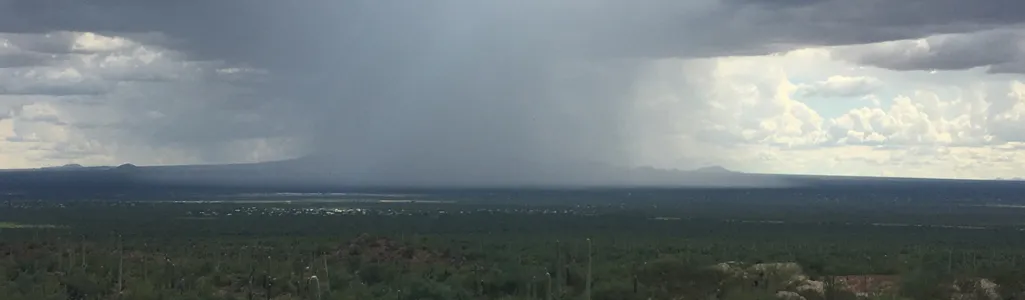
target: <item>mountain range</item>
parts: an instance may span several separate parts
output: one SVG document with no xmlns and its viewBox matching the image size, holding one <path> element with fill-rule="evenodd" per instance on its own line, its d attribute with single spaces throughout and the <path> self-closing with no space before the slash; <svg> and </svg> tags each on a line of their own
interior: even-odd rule
<svg viewBox="0 0 1025 300">
<path fill-rule="evenodd" d="M 331 192 L 356 188 L 500 188 L 621 187 L 696 188 L 806 188 L 903 189 L 968 186 L 977 187 L 1025 187 L 1021 181 L 989 181 L 967 180 L 765 174 L 742 173 L 715 166 L 691 170 L 671 170 L 648 167 L 628 168 L 595 163 L 561 163 L 540 168 L 529 168 L 462 171 L 434 169 L 371 169 L 341 166 L 315 157 L 304 157 L 290 160 L 241 164 L 158 166 L 139 166 L 131 165 L 89 167 L 73 164 L 56 167 L 0 171 L 0 194 L 27 194 L 44 192 L 83 193 L 139 192 L 159 190 L 248 190 L 290 192 L 295 191 Z"/>
</svg>

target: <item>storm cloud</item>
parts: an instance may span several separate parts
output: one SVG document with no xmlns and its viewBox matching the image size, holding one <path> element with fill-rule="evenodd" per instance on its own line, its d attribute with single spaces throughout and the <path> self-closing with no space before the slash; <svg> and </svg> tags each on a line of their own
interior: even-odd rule
<svg viewBox="0 0 1025 300">
<path fill-rule="evenodd" d="M 1006 29 L 998 29 L 966 34 L 948 34 L 931 36 L 923 39 L 886 42 L 866 46 L 848 47 L 840 47 L 833 53 L 839 58 L 860 64 L 901 71 L 916 70 L 960 70 L 983 67 L 992 73 L 1022 73 L 1025 69 L 1025 34 L 1018 30 Z M 985 51 L 978 48 L 985 47 Z"/>
<path fill-rule="evenodd" d="M 176 55 L 189 63 L 154 66 L 150 72 L 108 71 L 98 82 L 137 82 L 117 92 L 134 101 L 94 104 L 114 106 L 120 121 L 107 125 L 117 127 L 115 140 L 156 146 L 169 144 L 190 149 L 213 149 L 203 156 L 212 162 L 232 154 L 209 145 L 243 139 L 282 138 L 293 144 L 291 156 L 315 157 L 314 166 L 342 166 L 369 177 L 446 178 L 453 181 L 481 178 L 499 180 L 541 173 L 574 175 L 570 172 L 549 172 L 581 164 L 631 165 L 635 154 L 632 146 L 661 126 L 660 119 L 638 113 L 635 103 L 637 81 L 651 59 L 763 54 L 814 45 L 863 44 L 949 33 L 975 32 L 1023 23 L 1021 1 L 1001 0 L 965 2 L 952 0 L 860 1 L 746 1 L 742 0 L 646 1 L 336 1 L 318 0 L 298 1 L 144 1 L 0 0 L 0 31 L 29 36 L 48 33 L 58 35 L 44 40 L 11 38 L 23 52 L 0 57 L 0 65 L 11 67 L 45 63 L 45 57 L 106 51 L 153 51 L 152 46 L 170 50 L 159 55 Z M 87 78 L 74 88 L 25 85 L 1 90 L 10 93 L 51 93 L 55 95 L 92 95 L 106 92 L 105 85 Z M 129 38 L 136 46 L 106 40 L 102 50 L 61 37 L 62 32 L 93 32 Z M 900 69 L 923 68 L 930 62 L 888 62 L 865 55 L 850 54 L 853 60 Z M 1008 57 L 978 58 L 948 65 L 1002 64 Z M 191 80 L 193 89 L 177 89 L 175 85 L 154 86 L 148 82 Z M 700 111 L 704 104 L 696 102 L 682 109 Z"/>
</svg>

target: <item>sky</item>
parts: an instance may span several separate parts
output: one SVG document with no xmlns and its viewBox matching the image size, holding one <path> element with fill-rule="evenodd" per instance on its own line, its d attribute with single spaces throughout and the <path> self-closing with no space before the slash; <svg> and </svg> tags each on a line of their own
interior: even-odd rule
<svg viewBox="0 0 1025 300">
<path fill-rule="evenodd" d="M 381 174 L 456 174 L 475 176 L 494 170 L 515 170 L 525 174 L 582 163 L 686 169 L 717 165 L 743 172 L 949 178 L 1025 178 L 1025 86 L 1025 13 L 1025 2 L 1010 0 L 831 0 L 461 1 L 201 0 L 155 1 L 0 0 L 0 168 L 31 168 L 75 163 L 85 165 L 158 165 L 236 163 L 314 157 L 317 164 Z"/>
</svg>

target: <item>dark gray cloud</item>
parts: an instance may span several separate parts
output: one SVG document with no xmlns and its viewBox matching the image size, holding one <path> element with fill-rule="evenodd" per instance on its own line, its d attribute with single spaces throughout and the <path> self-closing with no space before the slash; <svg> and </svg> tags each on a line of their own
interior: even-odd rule
<svg viewBox="0 0 1025 300">
<path fill-rule="evenodd" d="M 61 68 L 18 68 L 16 69 L 0 69 L 0 95 L 19 95 L 23 96 L 34 95 L 62 96 L 83 95 L 97 95 L 104 94 L 109 88 L 107 83 L 91 78 L 83 77 L 81 73 L 73 69 Z"/>
<path fill-rule="evenodd" d="M 0 69 L 5 68 L 13 68 L 37 66 L 42 65 L 49 61 L 51 59 L 47 55 L 31 53 L 7 53 L 7 54 L 0 52 Z"/>
<path fill-rule="evenodd" d="M 899 1 L 877 0 L 856 1 L 838 0 L 793 0 L 783 1 L 723 0 L 716 13 L 709 14 L 702 20 L 711 26 L 701 27 L 705 34 L 702 44 L 718 46 L 720 52 L 731 49 L 750 49 L 741 53 L 786 49 L 803 45 L 842 45 L 870 43 L 922 37 L 937 34 L 970 32 L 1023 24 L 1025 16 L 1007 10 L 1025 8 L 1025 3 L 1013 0 L 989 0 L 966 2 L 958 0 L 915 0 Z"/>
<path fill-rule="evenodd" d="M 34 122 L 54 125 L 61 126 L 67 125 L 69 124 L 61 120 L 57 116 L 51 115 L 43 115 L 41 116 L 35 116 L 25 117 L 19 118 L 19 122 Z"/>
<path fill-rule="evenodd" d="M 902 41 L 863 46 L 844 47 L 834 51 L 834 56 L 860 64 L 869 65 L 896 70 L 960 70 L 981 67 L 989 67 L 989 72 L 1002 73 L 1013 73 L 1022 71 L 1021 65 L 1025 65 L 1025 32 L 1019 30 L 999 29 L 969 34 L 959 34 L 932 36 L 919 41 Z"/>
<path fill-rule="evenodd" d="M 405 172 L 421 177 L 500 177 L 554 168 L 556 161 L 596 161 L 619 164 L 629 160 L 629 146 L 638 117 L 630 102 L 639 67 L 634 58 L 689 57 L 764 53 L 807 45 L 857 44 L 951 32 L 967 32 L 1020 23 L 1025 15 L 1012 13 L 1019 2 L 1001 0 L 964 2 L 951 0 L 859 1 L 612 1 L 340 1 L 202 0 L 148 1 L 0 0 L 0 32 L 45 33 L 57 30 L 109 32 L 173 50 L 188 60 L 265 70 L 260 81 L 241 84 L 250 93 L 145 90 L 121 99 L 162 99 L 118 102 L 116 108 L 127 124 L 122 131 L 147 144 L 206 145 L 225 138 L 294 137 L 318 157 L 375 176 Z M 66 39 L 57 38 L 26 46 L 26 50 L 41 53 L 84 53 Z M 106 77 L 120 82 L 131 78 L 174 81 L 183 77 L 146 77 L 149 73 Z M 208 70 L 218 64 L 196 66 Z"/>
<path fill-rule="evenodd" d="M 784 1 L 716 0 L 623 2 L 608 0 L 573 2 L 527 1 L 480 3 L 452 0 L 411 3 L 404 1 L 341 1 L 313 0 L 300 2 L 224 0 L 144 1 L 2 0 L 0 6 L 6 14 L 0 22 L 0 30 L 20 32 L 45 32 L 55 30 L 148 33 L 151 40 L 164 42 L 198 56 L 274 65 L 273 70 L 310 62 L 308 58 L 286 63 L 279 59 L 283 50 L 296 57 L 321 58 L 347 50 L 346 57 L 367 49 L 379 50 L 361 55 L 407 57 L 419 51 L 442 26 L 475 25 L 471 30 L 477 39 L 496 38 L 507 47 L 523 46 L 523 51 L 567 52 L 576 55 L 589 52 L 647 56 L 687 56 L 755 52 L 797 44 L 856 44 L 924 36 L 929 34 L 966 32 L 1023 23 L 1025 17 L 1015 12 L 1025 4 L 1015 0 L 982 0 L 969 3 L 958 0 L 857 1 L 835 0 L 790 0 Z M 47 49 L 65 49 L 62 44 Z"/>
<path fill-rule="evenodd" d="M 31 53 L 42 54 L 65 54 L 75 52 L 74 45 L 74 35 L 69 32 L 55 32 L 51 33 L 46 33 L 42 36 L 34 34 L 19 33 L 6 35 L 6 40 L 15 45 L 20 49 Z"/>
<path fill-rule="evenodd" d="M 13 87 L 6 87 L 0 86 L 0 94 L 9 95 L 37 95 L 60 96 L 85 95 L 100 95 L 106 93 L 106 88 L 100 85 L 80 84 L 71 84 L 67 85 L 55 84 L 33 84 L 33 85 Z"/>
</svg>

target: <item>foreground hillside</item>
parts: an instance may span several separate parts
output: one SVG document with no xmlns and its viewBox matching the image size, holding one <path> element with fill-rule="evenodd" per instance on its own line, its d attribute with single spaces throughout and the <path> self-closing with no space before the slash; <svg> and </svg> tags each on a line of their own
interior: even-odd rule
<svg viewBox="0 0 1025 300">
<path fill-rule="evenodd" d="M 138 201 L 103 199 L 70 201 L 4 200 L 0 206 L 0 277 L 0 293 L 7 299 L 623 299 L 806 299 L 1020 299 L 1025 296 L 1024 209 L 981 194 L 967 202 L 955 195 L 940 199 L 876 191 L 846 196 L 811 190 L 727 190 L 632 189 L 626 190 L 469 191 L 449 190 L 430 193 L 258 194 Z"/>
</svg>

